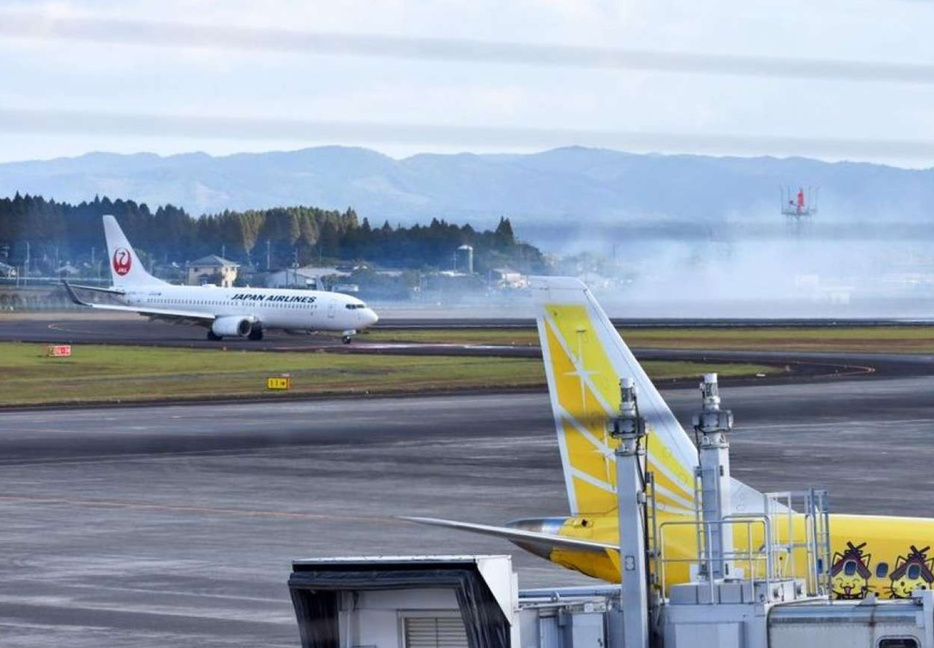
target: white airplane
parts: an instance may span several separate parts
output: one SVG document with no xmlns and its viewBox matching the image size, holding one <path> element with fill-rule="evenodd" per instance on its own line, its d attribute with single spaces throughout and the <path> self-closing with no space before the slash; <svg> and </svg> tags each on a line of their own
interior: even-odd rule
<svg viewBox="0 0 934 648">
<path fill-rule="evenodd" d="M 265 330 L 278 329 L 293 331 L 341 331 L 344 343 L 349 343 L 356 333 L 378 322 L 377 314 L 359 299 L 343 294 L 324 291 L 241 288 L 223 288 L 212 286 L 177 286 L 155 278 L 146 271 L 114 217 L 106 214 L 103 221 L 109 256 L 113 286 L 109 288 L 71 285 L 63 282 L 70 297 L 77 304 L 96 309 L 138 313 L 150 318 L 203 326 L 208 329 L 207 338 L 215 341 L 227 336 L 261 340 Z M 86 302 L 78 297 L 75 288 L 114 295 L 123 305 L 111 305 Z"/>
</svg>

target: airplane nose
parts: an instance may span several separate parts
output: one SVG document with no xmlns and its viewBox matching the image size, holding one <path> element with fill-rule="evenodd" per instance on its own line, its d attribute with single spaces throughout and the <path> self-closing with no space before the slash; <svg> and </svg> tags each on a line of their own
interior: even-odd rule
<svg viewBox="0 0 934 648">
<path fill-rule="evenodd" d="M 371 326 L 377 323 L 379 319 L 378 315 L 371 309 L 367 308 L 364 311 L 364 321 L 366 326 Z"/>
</svg>

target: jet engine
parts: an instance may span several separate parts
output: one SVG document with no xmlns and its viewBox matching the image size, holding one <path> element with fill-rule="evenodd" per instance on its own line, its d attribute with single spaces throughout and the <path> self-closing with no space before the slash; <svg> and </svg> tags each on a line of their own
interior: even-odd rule
<svg viewBox="0 0 934 648">
<path fill-rule="evenodd" d="M 253 323 L 250 318 L 233 316 L 226 316 L 215 319 L 211 326 L 211 330 L 217 337 L 230 336 L 234 336 L 245 337 L 249 336 L 253 328 Z"/>
</svg>

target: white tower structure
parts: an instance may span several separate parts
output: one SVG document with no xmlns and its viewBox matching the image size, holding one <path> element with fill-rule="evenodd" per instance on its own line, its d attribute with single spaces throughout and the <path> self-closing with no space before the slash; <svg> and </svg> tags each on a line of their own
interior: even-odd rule
<svg viewBox="0 0 934 648">
<path fill-rule="evenodd" d="M 645 419 L 639 414 L 635 383 L 632 378 L 624 378 L 620 380 L 621 402 L 618 416 L 610 420 L 610 435 L 620 442 L 615 452 L 617 481 L 621 583 L 621 599 L 620 604 L 623 620 L 623 648 L 649 648 L 647 565 L 646 556 L 646 520 L 644 478 L 645 447 L 643 441 L 646 435 Z"/>
<path fill-rule="evenodd" d="M 705 575 L 715 580 L 734 577 L 734 567 L 730 557 L 734 555 L 732 527 L 726 522 L 732 514 L 729 448 L 728 434 L 732 431 L 733 417 L 731 410 L 721 410 L 717 374 L 710 373 L 704 375 L 704 380 L 700 385 L 703 410 L 694 417 L 694 427 L 699 435 L 699 471 L 704 522 L 703 527 L 706 552 Z"/>
</svg>

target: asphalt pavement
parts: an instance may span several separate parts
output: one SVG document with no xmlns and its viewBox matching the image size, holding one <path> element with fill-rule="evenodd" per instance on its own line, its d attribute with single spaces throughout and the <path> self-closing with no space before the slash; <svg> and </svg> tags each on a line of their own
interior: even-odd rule
<svg viewBox="0 0 934 648">
<path fill-rule="evenodd" d="M 546 393 L 425 397 L 9 412 L 0 413 L 0 645 L 6 647 L 71 646 L 296 646 L 298 639 L 286 584 L 292 558 L 354 554 L 513 553 L 523 587 L 582 584 L 589 580 L 529 555 L 500 540 L 397 522 L 392 515 L 423 515 L 497 524 L 519 517 L 566 514 L 567 508 L 552 418 Z M 934 480 L 929 476 L 934 450 L 934 377 L 723 387 L 724 406 L 734 409 L 737 422 L 732 455 L 735 476 L 764 491 L 815 484 L 830 487 L 833 511 L 934 516 Z M 682 421 L 687 421 L 700 402 L 695 389 L 664 391 Z"/>
</svg>

